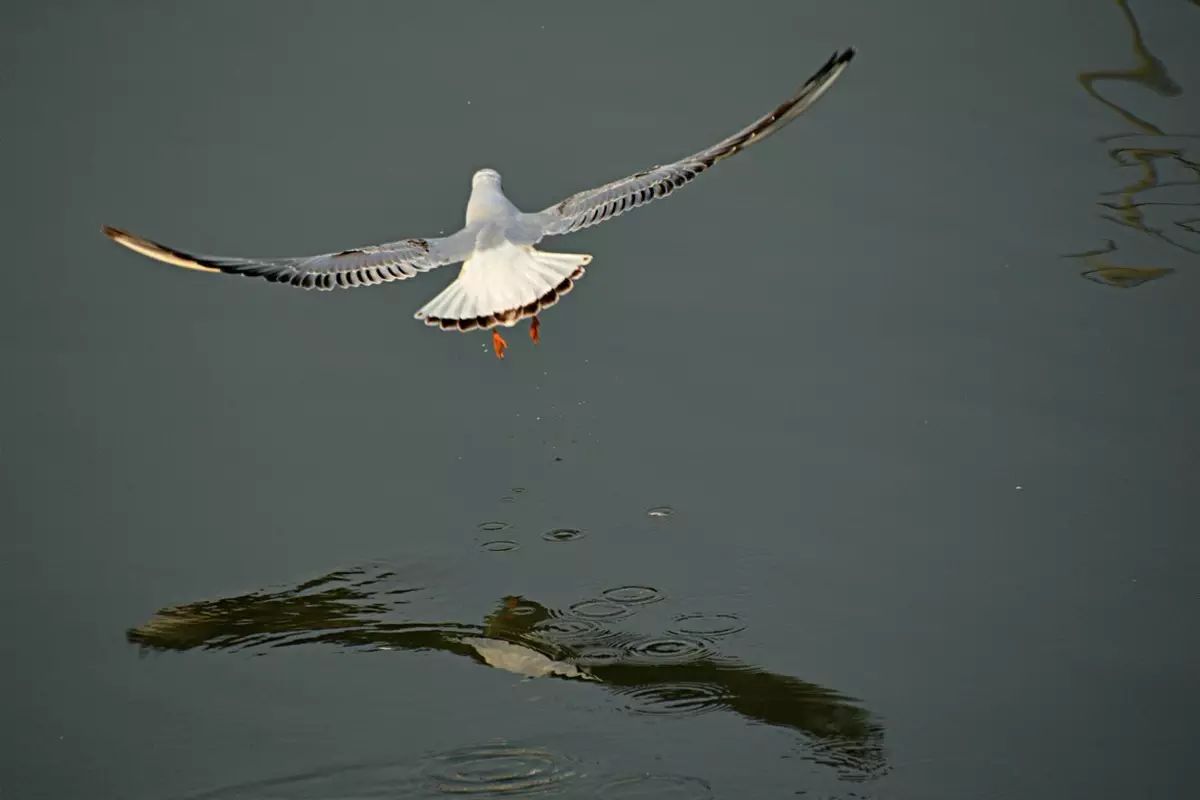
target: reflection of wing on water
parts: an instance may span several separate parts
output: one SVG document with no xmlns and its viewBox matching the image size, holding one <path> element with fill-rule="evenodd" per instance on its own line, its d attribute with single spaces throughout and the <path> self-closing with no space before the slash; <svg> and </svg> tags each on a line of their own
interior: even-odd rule
<svg viewBox="0 0 1200 800">
<path fill-rule="evenodd" d="M 881 728 L 867 711 L 836 691 L 792 677 L 755 668 L 716 652 L 716 636 L 673 639 L 636 636 L 517 597 L 504 598 L 479 624 L 409 622 L 414 590 L 396 586 L 389 574 L 345 569 L 286 590 L 260 592 L 169 607 L 127 633 L 129 642 L 159 650 L 272 648 L 310 643 L 377 650 L 440 651 L 465 656 L 477 662 L 528 677 L 555 677 L 603 686 L 627 699 L 631 711 L 658 714 L 684 714 L 723 709 L 757 722 L 793 730 L 807 738 L 808 757 L 851 777 L 874 776 L 886 770 Z M 672 651 L 655 650 L 664 642 L 678 643 Z"/>
<path fill-rule="evenodd" d="M 584 669 L 564 661 L 557 661 L 528 646 L 503 640 L 483 637 L 463 637 L 460 641 L 472 647 L 480 658 L 489 666 L 532 678 L 551 676 L 589 680 L 598 680 Z"/>
</svg>

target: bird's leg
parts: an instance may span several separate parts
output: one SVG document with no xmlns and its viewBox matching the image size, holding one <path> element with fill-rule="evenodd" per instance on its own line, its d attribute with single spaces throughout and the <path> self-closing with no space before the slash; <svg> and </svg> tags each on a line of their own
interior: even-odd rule
<svg viewBox="0 0 1200 800">
<path fill-rule="evenodd" d="M 536 346 L 540 341 L 540 323 L 538 318 L 535 314 L 532 319 L 529 333 L 531 339 Z"/>
<path fill-rule="evenodd" d="M 507 347 L 507 343 L 497 330 L 493 328 L 492 335 L 492 342 L 494 353 L 498 359 L 503 359 Z"/>
</svg>

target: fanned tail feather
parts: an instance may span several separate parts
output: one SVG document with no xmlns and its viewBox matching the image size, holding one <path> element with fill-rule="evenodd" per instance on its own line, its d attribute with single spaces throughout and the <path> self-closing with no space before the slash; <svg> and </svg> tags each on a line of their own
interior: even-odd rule
<svg viewBox="0 0 1200 800">
<path fill-rule="evenodd" d="M 591 255 L 543 252 L 528 246 L 516 245 L 506 242 L 497 247 L 477 252 L 464 263 L 458 277 L 414 315 L 428 325 L 463 331 L 500 325 L 510 326 L 556 303 L 559 298 L 571 290 L 591 259 Z"/>
</svg>

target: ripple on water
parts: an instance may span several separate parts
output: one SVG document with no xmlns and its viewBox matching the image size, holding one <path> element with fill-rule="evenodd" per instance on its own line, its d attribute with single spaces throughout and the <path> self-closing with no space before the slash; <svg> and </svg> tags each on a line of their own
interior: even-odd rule
<svg viewBox="0 0 1200 800">
<path fill-rule="evenodd" d="M 557 791 L 576 783 L 579 777 L 573 760 L 538 746 L 519 746 L 497 742 L 485 745 L 466 747 L 427 756 L 419 762 L 383 762 L 319 768 L 296 775 L 227 786 L 195 796 L 211 800 L 298 800 L 305 798 L 399 798 L 419 800 L 450 796 L 491 798 L 559 796 Z"/>
<path fill-rule="evenodd" d="M 664 637 L 635 641 L 626 650 L 631 660 L 646 663 L 686 663 L 711 658 L 714 653 L 708 644 L 701 640 L 681 637 Z"/>
<path fill-rule="evenodd" d="M 636 713 L 666 716 L 690 716 L 728 707 L 729 694 L 720 686 L 703 682 L 688 682 L 686 683 L 664 684 L 635 687 L 623 693 L 631 699 L 630 710 Z"/>
<path fill-rule="evenodd" d="M 669 633 L 716 638 L 730 635 L 743 631 L 745 626 L 736 614 L 728 613 L 689 613 L 676 616 L 674 620 L 676 624 Z"/>
<path fill-rule="evenodd" d="M 519 543 L 512 540 L 499 539 L 485 542 L 481 545 L 482 549 L 492 552 L 506 552 L 519 549 Z"/>
<path fill-rule="evenodd" d="M 572 662 L 581 667 L 590 667 L 603 666 L 622 662 L 626 657 L 626 650 L 620 647 L 614 646 L 591 645 L 580 648 Z"/>
<path fill-rule="evenodd" d="M 585 536 L 584 532 L 578 529 L 566 528 L 557 528 L 543 534 L 542 538 L 547 541 L 554 542 L 568 542 L 580 539 Z"/>
<path fill-rule="evenodd" d="M 555 642 L 598 641 L 610 634 L 601 623 L 593 619 L 583 618 L 565 617 L 545 619 L 535 624 L 532 629 L 534 633 Z"/>
<path fill-rule="evenodd" d="M 632 609 L 625 605 L 602 599 L 591 599 L 575 603 L 569 607 L 570 612 L 577 617 L 592 620 L 611 620 L 628 616 L 633 613 Z"/>
<path fill-rule="evenodd" d="M 645 774 L 613 780 L 605 783 L 597 790 L 596 797 L 602 800 L 710 800 L 713 796 L 711 786 L 705 781 L 696 777 L 668 775 Z"/>
<path fill-rule="evenodd" d="M 513 617 L 528 616 L 538 613 L 539 607 L 534 605 L 526 604 L 518 604 L 507 608 L 505 613 L 509 616 Z"/>
<path fill-rule="evenodd" d="M 602 597 L 607 600 L 624 605 L 643 605 L 657 602 L 663 600 L 664 596 L 659 590 L 646 586 L 630 585 L 611 588 L 602 592 Z"/>
<path fill-rule="evenodd" d="M 673 508 L 669 506 L 656 506 L 647 510 L 646 514 L 651 517 L 658 518 L 670 517 L 674 512 Z"/>
<path fill-rule="evenodd" d="M 510 523 L 502 521 L 486 521 L 479 524 L 478 529 L 489 532 L 496 532 L 505 530 L 511 527 Z"/>
<path fill-rule="evenodd" d="M 432 756 L 422 773 L 428 788 L 445 795 L 465 795 L 489 797 L 519 797 L 554 791 L 576 776 L 573 765 L 566 759 L 540 747 L 511 746 L 502 743 L 463 748 Z"/>
</svg>

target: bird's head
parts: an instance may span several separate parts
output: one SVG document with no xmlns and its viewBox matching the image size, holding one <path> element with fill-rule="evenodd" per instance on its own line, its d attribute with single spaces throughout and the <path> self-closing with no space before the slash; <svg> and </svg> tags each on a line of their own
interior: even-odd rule
<svg viewBox="0 0 1200 800">
<path fill-rule="evenodd" d="M 477 187 L 484 184 L 500 186 L 501 182 L 501 176 L 495 169 L 485 168 L 475 172 L 472 179 L 472 188 Z"/>
</svg>

